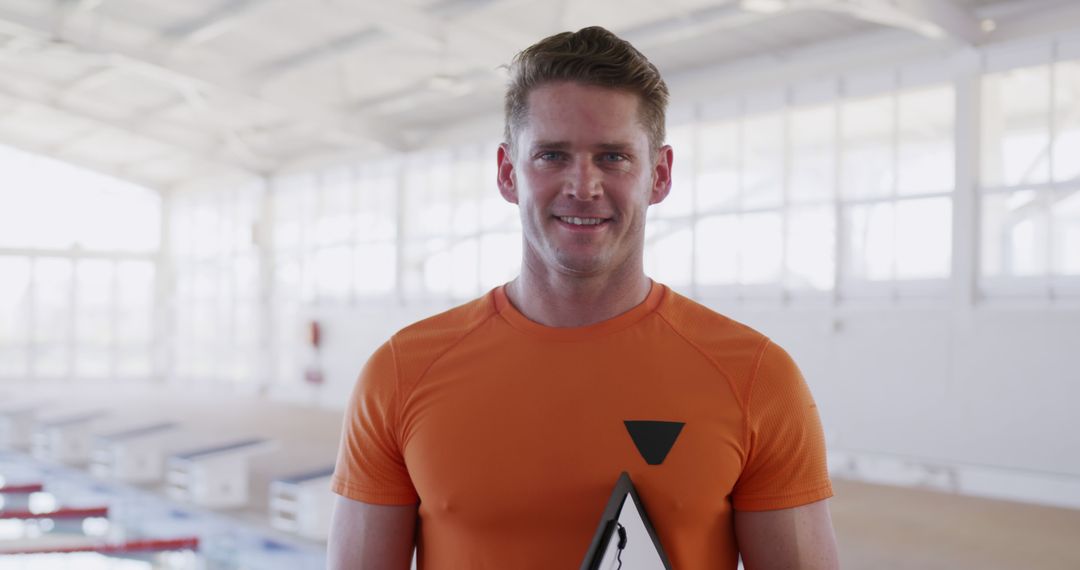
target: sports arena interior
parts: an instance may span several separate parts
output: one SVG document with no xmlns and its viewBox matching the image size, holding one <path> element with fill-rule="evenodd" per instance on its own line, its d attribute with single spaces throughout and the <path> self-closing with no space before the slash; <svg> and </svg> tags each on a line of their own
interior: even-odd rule
<svg viewBox="0 0 1080 570">
<path fill-rule="evenodd" d="M 666 134 L 675 156 L 671 196 L 649 209 L 644 256 L 647 275 L 690 298 L 766 333 L 797 360 L 821 412 L 835 494 L 830 505 L 844 569 L 1080 569 L 1080 217 L 1080 3 L 1073 0 L 395 0 L 187 0 L 0 0 L 0 569 L 287 569 L 324 567 L 332 497 L 329 487 L 346 403 L 366 358 L 399 328 L 484 294 L 518 274 L 522 248 L 520 215 L 496 188 L 496 150 L 502 139 L 506 65 L 518 51 L 550 34 L 599 24 L 633 43 L 660 69 L 671 91 Z"/>
</svg>

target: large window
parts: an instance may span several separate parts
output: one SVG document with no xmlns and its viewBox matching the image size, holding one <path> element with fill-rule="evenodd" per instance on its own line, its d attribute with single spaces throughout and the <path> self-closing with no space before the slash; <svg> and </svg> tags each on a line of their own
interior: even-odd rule
<svg viewBox="0 0 1080 570">
<path fill-rule="evenodd" d="M 317 173 L 288 176 L 274 184 L 272 195 L 272 246 L 274 262 L 274 290 L 278 300 L 308 303 L 327 303 L 391 297 L 396 293 L 397 257 L 395 247 L 397 236 L 398 162 L 389 161 L 356 167 L 343 167 Z"/>
<path fill-rule="evenodd" d="M 502 200 L 496 185 L 496 142 L 467 146 L 454 151 L 418 153 L 410 156 L 403 172 L 405 206 L 403 219 L 402 248 L 403 261 L 401 290 L 404 297 L 411 300 L 459 300 L 471 298 L 514 277 L 520 261 L 520 226 L 516 208 Z"/>
<path fill-rule="evenodd" d="M 275 374 L 278 382 L 289 383 L 303 376 L 307 357 L 298 350 L 304 330 L 304 320 L 316 317 L 319 311 L 340 304 L 373 307 L 402 302 L 454 302 L 468 299 L 515 276 L 520 258 L 520 238 L 517 211 L 502 199 L 495 185 L 494 162 L 496 143 L 465 146 L 453 151 L 427 151 L 377 162 L 281 177 L 272 184 L 272 271 Z"/>
<path fill-rule="evenodd" d="M 695 177 L 698 200 L 697 216 L 693 229 L 696 238 L 695 275 L 698 291 L 706 295 L 718 292 L 778 292 L 783 273 L 783 216 L 785 200 L 786 152 L 784 99 L 780 93 L 772 93 L 744 99 L 703 112 L 694 153 L 698 158 L 696 173 L 685 173 Z"/>
<path fill-rule="evenodd" d="M 874 76 L 821 82 L 700 105 L 694 120 L 685 120 L 669 130 L 669 142 L 675 149 L 674 186 L 669 200 L 651 209 L 646 248 L 646 269 L 659 279 L 706 296 L 830 298 L 841 275 L 844 295 L 924 291 L 928 284 L 941 288 L 951 273 L 952 197 L 955 176 L 954 135 L 955 92 L 944 73 L 909 78 L 902 70 Z M 839 251 L 844 266 L 837 268 Z"/>
<path fill-rule="evenodd" d="M 0 189 L 0 304 L 0 378 L 27 379 L 91 379 L 144 378 L 154 375 L 152 359 L 156 258 L 160 237 L 160 197 L 150 190 L 56 161 L 0 146 L 0 172 L 4 172 L 4 184 Z"/>
<path fill-rule="evenodd" d="M 873 283 L 924 280 L 942 280 L 950 276 L 952 241 L 952 194 L 955 180 L 954 131 L 955 92 L 951 84 L 913 87 L 902 87 L 883 94 L 847 98 L 841 105 L 841 172 L 840 189 L 844 223 L 847 266 L 844 274 L 850 282 Z"/>
<path fill-rule="evenodd" d="M 685 289 L 693 284 L 693 255 L 694 249 L 692 229 L 696 189 L 693 174 L 695 166 L 696 134 L 693 123 L 667 129 L 667 142 L 674 150 L 673 186 L 667 198 L 662 203 L 650 207 L 646 227 L 645 257 L 646 271 L 649 275 L 671 286 Z"/>
<path fill-rule="evenodd" d="M 980 262 L 983 290 L 990 293 L 1009 292 L 1029 294 L 1033 288 L 1052 294 L 1075 293 L 1080 272 L 1080 159 L 1080 61 L 1080 41 L 1057 43 L 999 50 L 986 55 L 986 72 L 982 79 L 981 245 Z"/>
<path fill-rule="evenodd" d="M 273 184 L 271 196 L 272 211 L 271 224 L 272 291 L 274 375 L 278 383 L 290 383 L 302 378 L 307 363 L 296 348 L 303 340 L 304 319 L 314 318 L 309 307 L 348 303 L 385 303 L 394 299 L 397 293 L 399 161 L 389 160 L 353 167 L 334 168 L 321 172 L 283 177 Z"/>
<path fill-rule="evenodd" d="M 263 307 L 261 303 L 260 265 L 256 231 L 262 203 L 262 187 L 247 186 L 227 191 L 193 191 L 177 193 L 170 200 L 171 246 L 175 283 L 172 299 L 173 315 L 171 368 L 173 377 L 183 381 L 225 381 L 243 384 L 257 381 L 265 371 L 260 369 L 260 331 L 264 330 Z"/>
</svg>

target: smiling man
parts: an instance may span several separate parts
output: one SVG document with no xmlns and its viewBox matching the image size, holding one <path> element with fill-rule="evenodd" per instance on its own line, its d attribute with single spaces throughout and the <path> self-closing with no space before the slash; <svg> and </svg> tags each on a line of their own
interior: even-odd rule
<svg viewBox="0 0 1080 570">
<path fill-rule="evenodd" d="M 650 280 L 643 271 L 644 227 L 648 206 L 661 202 L 671 189 L 672 148 L 663 144 L 667 88 L 655 67 L 630 44 L 596 27 L 549 37 L 520 53 L 511 64 L 506 104 L 506 141 L 498 148 L 498 183 L 502 197 L 519 207 L 524 230 L 521 275 L 479 299 L 401 330 L 373 354 L 362 372 L 348 408 L 333 489 L 338 495 L 329 544 L 331 568 L 407 569 L 415 545 L 419 569 L 574 569 L 581 564 L 614 482 L 624 470 L 632 477 L 674 569 L 735 569 L 740 553 L 747 569 L 831 569 L 839 566 L 826 499 L 832 495 L 820 422 L 806 383 L 788 355 L 769 339 Z"/>
</svg>

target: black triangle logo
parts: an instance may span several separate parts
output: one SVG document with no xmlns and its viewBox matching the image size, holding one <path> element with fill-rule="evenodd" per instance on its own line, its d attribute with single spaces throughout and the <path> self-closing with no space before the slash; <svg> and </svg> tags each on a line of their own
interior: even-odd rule
<svg viewBox="0 0 1080 570">
<path fill-rule="evenodd" d="M 673 446 L 685 424 L 684 422 L 655 421 L 632 421 L 628 420 L 624 423 L 639 452 L 649 465 L 661 465 Z"/>
</svg>

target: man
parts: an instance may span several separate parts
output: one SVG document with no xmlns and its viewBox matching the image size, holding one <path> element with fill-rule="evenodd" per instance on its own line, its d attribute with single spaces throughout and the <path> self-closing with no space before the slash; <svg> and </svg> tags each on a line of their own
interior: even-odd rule
<svg viewBox="0 0 1080 570">
<path fill-rule="evenodd" d="M 520 277 L 480 299 L 405 328 L 375 352 L 362 372 L 348 409 L 333 489 L 338 495 L 329 544 L 331 568 L 406 569 L 415 544 L 420 569 L 566 569 L 580 566 L 615 480 L 622 471 L 629 471 L 675 569 L 735 569 L 740 552 L 747 570 L 782 568 L 829 569 L 838 567 L 827 499 L 831 496 L 821 426 L 805 382 L 787 354 L 761 334 L 713 312 L 651 281 L 643 272 L 644 223 L 648 206 L 662 201 L 671 188 L 672 148 L 663 144 L 667 89 L 656 68 L 629 44 L 599 27 L 548 37 L 515 57 L 506 103 L 506 141 L 498 149 L 498 184 L 503 198 L 519 206 L 523 228 L 523 257 Z M 628 421 L 683 424 L 673 444 L 655 453 L 629 433 Z"/>
</svg>

